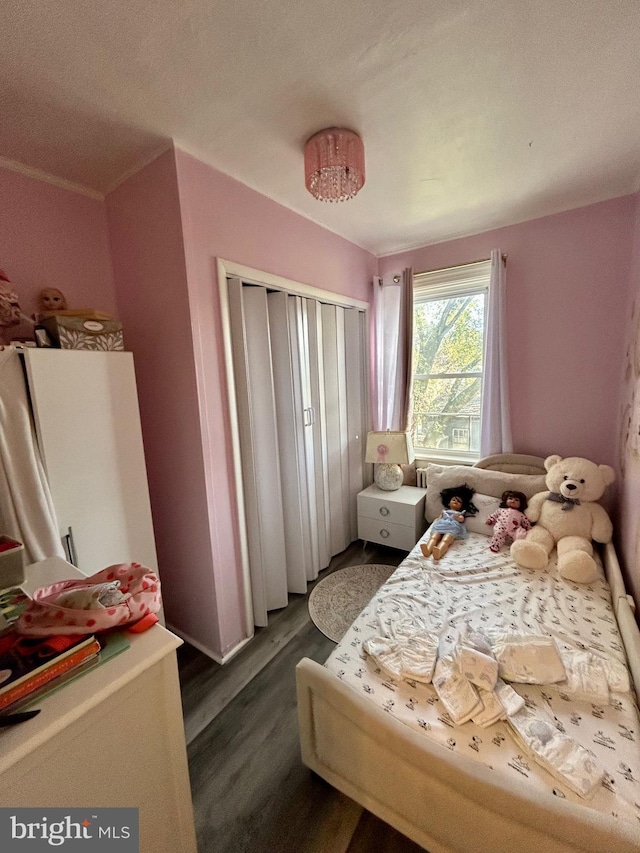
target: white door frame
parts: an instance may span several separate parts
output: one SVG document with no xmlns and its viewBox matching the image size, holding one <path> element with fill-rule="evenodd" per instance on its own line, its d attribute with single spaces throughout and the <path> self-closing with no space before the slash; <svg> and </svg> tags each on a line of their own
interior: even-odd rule
<svg viewBox="0 0 640 853">
<path fill-rule="evenodd" d="M 248 638 L 254 634 L 253 610 L 242 475 L 240 438 L 234 376 L 228 294 L 227 277 L 238 277 L 244 282 L 256 284 L 340 306 L 361 309 L 365 314 L 365 366 L 369 375 L 369 317 L 370 303 L 245 266 L 222 258 L 216 258 L 219 295 L 231 433 L 235 486 L 239 527 L 240 551 L 245 599 L 245 627 Z M 365 403 L 368 423 L 368 394 Z"/>
</svg>

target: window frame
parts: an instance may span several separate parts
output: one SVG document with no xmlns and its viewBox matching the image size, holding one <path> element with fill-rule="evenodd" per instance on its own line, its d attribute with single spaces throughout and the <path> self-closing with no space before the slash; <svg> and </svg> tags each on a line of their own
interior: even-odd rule
<svg viewBox="0 0 640 853">
<path fill-rule="evenodd" d="M 413 309 L 415 313 L 416 306 L 428 302 L 465 296 L 484 295 L 483 351 L 482 372 L 460 374 L 460 376 L 481 376 L 481 395 L 480 434 L 482 434 L 482 397 L 484 390 L 484 374 L 486 359 L 487 325 L 487 316 L 491 271 L 491 259 L 467 264 L 414 274 L 413 285 Z M 428 448 L 415 444 L 416 459 L 429 462 L 448 464 L 471 464 L 481 458 L 480 451 L 465 451 L 442 448 Z M 428 374 L 434 378 L 443 378 L 443 374 Z M 412 369 L 412 386 L 416 375 L 415 369 Z M 413 392 L 411 413 L 413 421 Z M 452 377 L 457 374 L 445 374 Z"/>
</svg>

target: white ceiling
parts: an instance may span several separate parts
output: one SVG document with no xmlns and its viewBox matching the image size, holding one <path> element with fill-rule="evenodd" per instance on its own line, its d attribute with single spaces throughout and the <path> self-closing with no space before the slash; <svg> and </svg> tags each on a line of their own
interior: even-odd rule
<svg viewBox="0 0 640 853">
<path fill-rule="evenodd" d="M 173 141 L 180 147 L 253 188 L 378 255 L 526 220 L 636 191 L 640 183 L 640 2 L 636 0 L 310 0 L 5 0 L 0 6 L 0 157 L 103 194 Z M 367 183 L 356 199 L 340 205 L 318 203 L 304 189 L 302 149 L 308 135 L 332 124 L 357 130 L 365 142 Z"/>
</svg>

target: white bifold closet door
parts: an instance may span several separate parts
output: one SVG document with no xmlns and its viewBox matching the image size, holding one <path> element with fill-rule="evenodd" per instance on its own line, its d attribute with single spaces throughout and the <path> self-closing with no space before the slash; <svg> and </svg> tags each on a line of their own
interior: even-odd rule
<svg viewBox="0 0 640 853">
<path fill-rule="evenodd" d="M 316 498 L 314 482 L 315 452 L 312 427 L 313 415 L 309 369 L 308 332 L 305 300 L 279 291 L 268 292 L 269 325 L 273 361 L 277 427 L 286 550 L 286 566 L 289 592 L 306 594 L 308 581 L 316 577 L 320 568 L 316 524 Z"/>
<path fill-rule="evenodd" d="M 267 611 L 287 606 L 288 601 L 285 534 L 281 492 L 280 460 L 278 446 L 275 398 L 267 306 L 267 291 L 261 287 L 243 286 L 239 279 L 231 279 L 228 285 L 238 420 L 242 453 L 242 469 L 246 530 L 250 569 L 254 624 L 265 627 L 268 623 Z"/>
<path fill-rule="evenodd" d="M 315 504 L 319 571 L 327 567 L 334 552 L 331 549 L 330 512 L 329 497 L 330 489 L 327 440 L 326 401 L 324 378 L 323 334 L 321 303 L 315 300 L 303 299 L 303 304 L 306 311 L 308 339 L 308 354 L 311 401 L 311 422 L 313 457 L 314 461 L 313 474 L 314 479 L 311 485 L 315 492 Z M 316 571 L 312 579 L 318 576 Z"/>
<path fill-rule="evenodd" d="M 331 554 L 335 554 L 345 549 L 351 540 L 350 533 L 348 442 L 344 308 L 324 303 L 321 307 L 323 344 L 326 435 L 328 478 L 330 484 L 329 495 L 329 529 Z"/>
<path fill-rule="evenodd" d="M 367 402 L 364 312 L 323 303 L 321 307 L 322 317 L 322 336 L 324 413 L 326 457 L 324 461 L 326 482 L 330 483 L 327 506 L 329 518 L 328 532 L 331 556 L 338 553 L 357 537 L 357 520 L 356 497 L 363 487 L 364 440 L 367 426 L 366 408 Z"/>
<path fill-rule="evenodd" d="M 242 468 L 246 529 L 255 625 L 267 624 L 267 611 L 287 605 L 286 592 L 306 594 L 308 583 L 356 538 L 356 495 L 363 487 L 363 437 L 366 433 L 366 373 L 364 312 L 323 303 L 313 299 L 228 279 L 228 285 L 234 371 Z"/>
<path fill-rule="evenodd" d="M 363 463 L 367 430 L 367 406 L 368 396 L 366 383 L 368 374 L 367 370 L 365 313 L 351 309 L 344 312 L 347 417 L 348 488 L 349 516 L 349 542 L 358 538 L 357 527 L 357 495 L 365 487 Z"/>
</svg>

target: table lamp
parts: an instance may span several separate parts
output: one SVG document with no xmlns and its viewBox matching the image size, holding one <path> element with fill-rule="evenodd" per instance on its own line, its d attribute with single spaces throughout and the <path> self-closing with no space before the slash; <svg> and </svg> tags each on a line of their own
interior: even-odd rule
<svg viewBox="0 0 640 853">
<path fill-rule="evenodd" d="M 387 491 L 397 490 L 403 483 L 404 475 L 400 465 L 412 463 L 415 458 L 411 437 L 406 431 L 373 431 L 368 433 L 367 438 L 365 461 L 376 464 L 374 479 L 376 485 L 381 489 Z"/>
</svg>

